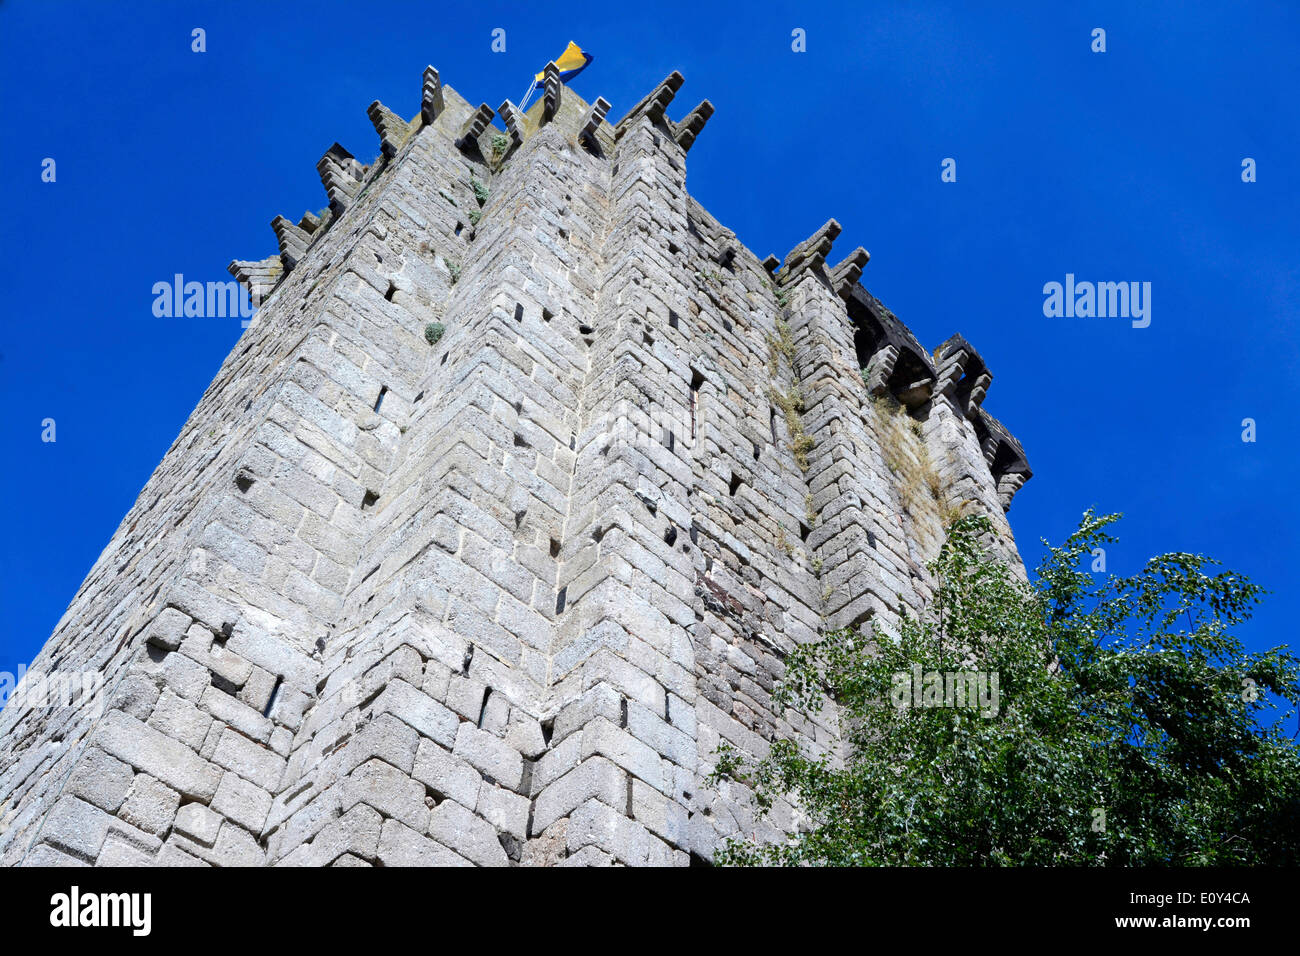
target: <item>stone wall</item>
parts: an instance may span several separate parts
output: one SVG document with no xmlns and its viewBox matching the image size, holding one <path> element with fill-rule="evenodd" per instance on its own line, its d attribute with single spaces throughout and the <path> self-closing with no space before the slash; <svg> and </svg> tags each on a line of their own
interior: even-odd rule
<svg viewBox="0 0 1300 956">
<path fill-rule="evenodd" d="M 705 782 L 721 741 L 758 756 L 778 733 L 835 755 L 840 739 L 833 709 L 812 720 L 775 712 L 768 699 L 788 651 L 832 626 L 887 627 L 931 594 L 926 568 L 952 515 L 974 508 L 994 518 L 994 545 L 1023 574 L 1003 513 L 1030 472 L 1019 444 L 981 405 L 991 378 L 980 355 L 957 335 L 931 354 L 859 283 L 866 251 L 826 264 L 839 227 L 833 220 L 784 258 L 760 261 L 685 191 L 686 156 L 714 109 L 706 100 L 677 123 L 664 114 L 683 80 L 672 74 L 616 124 L 553 79 L 532 109 L 473 107 L 428 69 L 413 121 L 371 104 L 382 153 L 367 167 L 336 143 L 317 164 L 330 210 L 272 222 L 281 254 L 230 269 L 264 303 L 69 607 L 32 669 L 102 671 L 105 697 L 54 710 L 9 706 L 0 715 L 0 859 L 7 864 L 309 865 L 705 863 L 728 835 L 775 839 L 798 824 L 788 805 L 759 822 L 742 786 Z"/>
</svg>

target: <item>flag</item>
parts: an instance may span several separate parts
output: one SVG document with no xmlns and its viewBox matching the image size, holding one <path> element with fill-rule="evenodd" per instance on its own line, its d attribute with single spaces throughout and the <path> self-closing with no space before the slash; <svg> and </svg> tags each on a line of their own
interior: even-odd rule
<svg viewBox="0 0 1300 956">
<path fill-rule="evenodd" d="M 584 70 L 594 58 L 592 54 L 584 52 L 574 42 L 570 41 L 565 51 L 554 61 L 559 69 L 560 82 L 567 83 Z M 544 71 L 535 74 L 535 83 L 530 92 L 544 90 Z"/>
</svg>

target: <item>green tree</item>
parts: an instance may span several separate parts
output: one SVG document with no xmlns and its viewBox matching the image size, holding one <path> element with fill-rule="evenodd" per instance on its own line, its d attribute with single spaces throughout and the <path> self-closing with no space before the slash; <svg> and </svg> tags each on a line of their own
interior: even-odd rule
<svg viewBox="0 0 1300 956">
<path fill-rule="evenodd" d="M 777 705 L 811 713 L 833 699 L 846 741 L 840 758 L 807 752 L 794 740 L 778 739 L 765 759 L 749 762 L 724 745 L 714 777 L 732 777 L 752 786 L 760 814 L 785 797 L 799 809 L 804 826 L 788 843 L 762 844 L 733 840 L 720 853 L 719 862 L 736 865 L 1126 865 L 1295 864 L 1300 861 L 1300 753 L 1282 728 L 1294 711 L 1275 721 L 1276 698 L 1294 705 L 1300 698 L 1300 660 L 1282 648 L 1250 655 L 1232 632 L 1251 615 L 1263 589 L 1201 556 L 1178 553 L 1153 558 L 1134 576 L 1105 578 L 1082 570 L 1095 548 L 1115 540 L 1105 530 L 1120 516 L 1088 513 L 1064 545 L 1049 550 L 1033 585 L 1020 581 L 982 547 L 994 531 L 985 517 L 967 517 L 955 522 L 931 571 L 938 587 L 921 618 L 905 617 L 895 636 L 838 631 L 794 651 L 774 696 Z M 983 707 L 917 706 L 910 679 L 917 671 L 984 675 Z"/>
</svg>

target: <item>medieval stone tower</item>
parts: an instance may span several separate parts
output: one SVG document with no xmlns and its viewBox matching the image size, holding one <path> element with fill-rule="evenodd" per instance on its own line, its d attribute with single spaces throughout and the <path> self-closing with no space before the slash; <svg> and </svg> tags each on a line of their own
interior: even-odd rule
<svg viewBox="0 0 1300 956">
<path fill-rule="evenodd" d="M 1019 443 L 981 406 L 992 377 L 974 347 L 956 335 L 930 353 L 858 280 L 869 256 L 859 247 L 829 264 L 839 226 L 833 219 L 781 259 L 759 260 L 685 191 L 685 159 L 714 109 L 706 100 L 676 123 L 665 115 L 683 80 L 675 72 L 612 126 L 604 99 L 587 105 L 549 70 L 545 96 L 528 112 L 472 106 L 427 69 L 420 113 L 408 123 L 376 101 L 369 109 L 383 153 L 368 167 L 336 144 L 318 162 L 329 210 L 273 222 L 280 255 L 229 267 L 262 305 L 69 606 L 32 670 L 102 672 L 104 692 L 59 709 L 13 704 L 0 713 L 0 860 L 7 864 L 682 864 L 707 861 L 727 835 L 775 839 L 798 822 L 787 807 L 756 824 L 746 790 L 706 782 L 720 741 L 759 755 L 778 731 L 832 751 L 840 739 L 833 712 L 813 722 L 774 712 L 768 697 L 788 650 L 831 626 L 889 626 L 901 607 L 921 607 L 946 517 L 974 508 L 992 517 L 1000 550 L 1023 573 L 1003 512 L 1030 473 Z"/>
</svg>

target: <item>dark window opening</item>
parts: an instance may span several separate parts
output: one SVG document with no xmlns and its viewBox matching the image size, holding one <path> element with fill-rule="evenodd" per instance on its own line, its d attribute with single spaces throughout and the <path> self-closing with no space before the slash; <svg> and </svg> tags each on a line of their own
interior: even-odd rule
<svg viewBox="0 0 1300 956">
<path fill-rule="evenodd" d="M 696 439 L 699 408 L 700 390 L 704 381 L 703 377 L 698 371 L 692 370 L 692 376 L 690 388 L 690 415 L 692 440 Z"/>
<path fill-rule="evenodd" d="M 374 405 L 373 409 L 376 413 L 379 411 L 383 401 L 388 391 L 388 387 L 382 385 Z"/>
<path fill-rule="evenodd" d="M 283 676 L 278 676 L 263 712 L 263 716 L 269 718 L 276 703 L 284 680 Z"/>
</svg>

